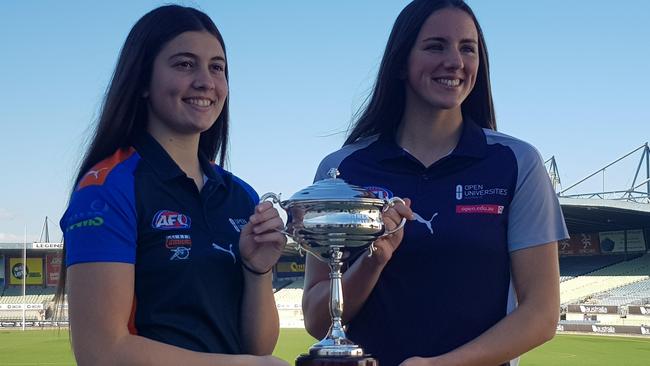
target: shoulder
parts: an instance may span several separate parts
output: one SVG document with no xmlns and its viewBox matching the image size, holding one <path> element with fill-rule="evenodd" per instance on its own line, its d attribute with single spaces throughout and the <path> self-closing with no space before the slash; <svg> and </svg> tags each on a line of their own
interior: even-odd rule
<svg viewBox="0 0 650 366">
<path fill-rule="evenodd" d="M 140 158 L 133 147 L 118 150 L 113 154 L 96 164 L 83 175 L 76 187 L 75 191 L 79 191 L 94 186 L 99 187 L 114 188 L 123 186 L 133 179 L 133 173 Z"/>
<path fill-rule="evenodd" d="M 133 216 L 135 204 L 134 171 L 138 161 L 139 157 L 133 148 L 118 150 L 113 154 L 95 165 L 83 175 L 71 196 L 66 210 L 60 222 L 65 226 L 70 226 L 91 218 L 96 219 L 110 211 L 119 213 L 121 217 L 129 217 Z"/>
<path fill-rule="evenodd" d="M 340 149 L 329 154 L 320 162 L 314 181 L 317 181 L 326 178 L 329 170 L 336 167 L 338 169 L 342 162 L 353 154 L 370 146 L 370 145 L 378 140 L 379 135 L 375 135 L 361 139 L 351 144 L 345 145 Z"/>
<path fill-rule="evenodd" d="M 217 164 L 211 163 L 212 166 L 217 175 L 218 175 L 223 179 L 225 184 L 232 187 L 234 191 L 239 191 L 244 192 L 246 196 L 250 198 L 255 206 L 259 201 L 259 196 L 253 187 L 242 179 L 238 177 L 231 172 L 224 169 Z"/>
<path fill-rule="evenodd" d="M 533 164 L 536 162 L 541 162 L 541 155 L 535 147 L 529 143 L 509 135 L 489 129 L 483 129 L 486 136 L 487 145 L 500 145 L 508 149 L 512 152 L 518 163 L 519 166 Z"/>
</svg>

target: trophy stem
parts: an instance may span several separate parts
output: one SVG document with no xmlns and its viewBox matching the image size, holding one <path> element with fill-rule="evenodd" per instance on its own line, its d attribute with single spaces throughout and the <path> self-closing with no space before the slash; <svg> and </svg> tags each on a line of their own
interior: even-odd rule
<svg viewBox="0 0 650 366">
<path fill-rule="evenodd" d="M 331 251 L 331 255 L 329 263 L 330 269 L 330 314 L 332 319 L 332 323 L 327 338 L 332 338 L 337 345 L 342 344 L 341 341 L 347 339 L 342 324 L 343 305 L 342 276 L 341 270 L 342 266 L 342 251 L 338 248 L 334 247 Z"/>
<path fill-rule="evenodd" d="M 330 267 L 330 314 L 332 323 L 325 338 L 310 348 L 310 353 L 314 355 L 327 356 L 359 356 L 363 355 L 363 350 L 347 338 L 342 324 L 343 304 L 342 275 L 341 271 L 343 253 L 339 247 L 332 246 L 329 252 L 330 258 L 328 263 Z"/>
</svg>

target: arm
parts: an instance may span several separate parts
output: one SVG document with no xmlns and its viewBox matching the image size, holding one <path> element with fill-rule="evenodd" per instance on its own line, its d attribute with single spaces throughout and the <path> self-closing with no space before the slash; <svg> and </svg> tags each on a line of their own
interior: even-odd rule
<svg viewBox="0 0 650 366">
<path fill-rule="evenodd" d="M 416 357 L 406 360 L 401 366 L 426 365 L 461 365 L 465 366 L 476 365 L 498 365 L 506 362 L 553 338 L 559 317 L 559 267 L 556 241 L 547 244 L 511 252 L 512 274 L 519 304 L 518 308 L 474 340 L 446 354 L 428 359 Z"/>
<path fill-rule="evenodd" d="M 376 284 L 383 269 L 391 258 L 393 253 L 399 246 L 403 237 L 403 230 L 385 238 L 377 240 L 375 244 L 377 249 L 370 258 L 364 254 L 346 270 L 342 278 L 344 308 L 342 320 L 344 325 L 357 314 L 364 304 Z M 306 260 L 305 281 L 305 286 L 302 303 L 306 329 L 315 338 L 323 338 L 327 332 L 331 321 L 329 310 L 330 283 L 329 276 L 330 271 L 328 265 L 309 255 Z M 410 200 L 405 199 L 406 205 L 397 204 L 386 212 L 383 218 L 387 228 L 392 231 L 404 217 L 411 219 L 413 214 L 410 208 Z"/>
<path fill-rule="evenodd" d="M 271 354 L 276 344 L 279 334 L 279 318 L 273 293 L 271 268 L 278 260 L 286 243 L 286 237 L 275 229 L 284 227 L 277 211 L 270 202 L 263 202 L 256 207 L 248 223 L 242 230 L 240 238 L 240 251 L 243 263 L 249 268 L 262 274 L 257 274 L 243 268 L 245 287 L 243 296 L 241 328 L 245 349 L 252 354 L 263 355 Z"/>
<path fill-rule="evenodd" d="M 231 355 L 202 353 L 191 351 L 128 333 L 128 323 L 133 303 L 134 283 L 134 266 L 126 263 L 82 263 L 73 265 L 68 268 L 69 308 L 72 344 L 76 360 L 79 365 L 105 366 L 116 365 L 154 365 L 158 366 L 186 364 L 197 365 L 279 365 L 278 360 L 246 355 Z"/>
</svg>

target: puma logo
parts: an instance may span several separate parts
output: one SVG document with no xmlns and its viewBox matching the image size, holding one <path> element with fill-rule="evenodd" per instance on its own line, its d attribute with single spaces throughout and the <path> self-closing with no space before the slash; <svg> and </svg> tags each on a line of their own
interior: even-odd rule
<svg viewBox="0 0 650 366">
<path fill-rule="evenodd" d="M 225 252 L 231 255 L 233 259 L 233 263 L 236 263 L 236 258 L 232 249 L 232 244 L 229 244 L 229 249 L 226 249 L 215 243 L 212 244 L 212 245 L 214 249 Z"/>
<path fill-rule="evenodd" d="M 108 168 L 100 168 L 102 169 L 95 170 L 91 170 L 86 173 L 86 176 L 90 175 L 94 176 L 95 179 L 98 179 L 99 177 L 100 172 L 104 170 L 108 170 Z"/>
<path fill-rule="evenodd" d="M 431 234 L 433 234 L 433 230 L 431 224 L 432 220 L 438 215 L 438 213 L 434 213 L 430 220 L 426 220 L 419 215 L 419 214 L 414 212 L 414 216 L 417 222 L 424 224 L 429 230 Z"/>
</svg>

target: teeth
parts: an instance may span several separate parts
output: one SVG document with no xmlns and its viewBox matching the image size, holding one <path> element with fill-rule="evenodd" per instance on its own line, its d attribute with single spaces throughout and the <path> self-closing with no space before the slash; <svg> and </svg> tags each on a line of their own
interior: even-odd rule
<svg viewBox="0 0 650 366">
<path fill-rule="evenodd" d="M 434 80 L 439 83 L 448 87 L 456 87 L 460 85 L 461 81 L 460 79 L 449 79 L 439 78 Z"/>
<path fill-rule="evenodd" d="M 185 99 L 185 103 L 186 102 L 190 104 L 195 105 L 202 107 L 207 107 L 211 105 L 212 103 L 213 102 L 207 99 L 191 98 L 187 98 L 189 99 Z"/>
</svg>

